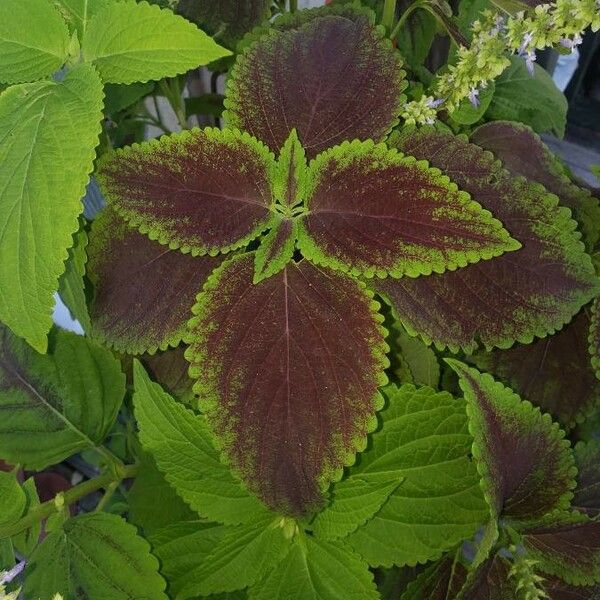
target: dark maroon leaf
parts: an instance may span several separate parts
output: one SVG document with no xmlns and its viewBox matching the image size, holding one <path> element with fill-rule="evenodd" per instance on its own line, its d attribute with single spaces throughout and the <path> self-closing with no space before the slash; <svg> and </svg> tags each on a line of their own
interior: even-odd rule
<svg viewBox="0 0 600 600">
<path fill-rule="evenodd" d="M 592 196 L 589 190 L 579 187 L 571 181 L 565 169 L 558 159 L 533 130 L 523 124 L 504 121 L 497 121 L 481 126 L 473 133 L 471 141 L 489 151 L 499 158 L 510 172 L 540 183 L 549 191 L 557 195 L 561 203 L 572 210 L 584 235 L 588 249 L 592 249 L 600 237 L 600 211 L 598 200 Z"/>
<path fill-rule="evenodd" d="M 600 515 L 600 441 L 596 440 L 591 440 L 590 442 L 579 442 L 575 448 L 575 458 L 578 471 L 577 478 L 577 485 L 572 503 L 572 507 L 592 517 L 596 517 Z"/>
<path fill-rule="evenodd" d="M 184 353 L 186 348 L 184 345 L 180 345 L 175 348 L 171 348 L 153 355 L 145 355 L 141 357 L 141 361 L 153 380 L 160 384 L 167 392 L 177 399 L 187 404 L 191 403 L 194 397 L 193 390 L 193 380 L 188 376 L 189 364 L 185 358 Z"/>
<path fill-rule="evenodd" d="M 482 564 L 475 573 L 470 576 L 467 587 L 461 600 L 516 600 L 518 596 L 516 587 L 517 581 L 509 576 L 511 565 L 507 560 L 497 555 L 496 555 Z"/>
<path fill-rule="evenodd" d="M 523 534 L 523 544 L 529 556 L 538 562 L 536 567 L 542 571 L 559 577 L 569 584 L 576 585 L 589 585 L 600 582 L 600 522 L 587 519 L 579 515 L 574 514 L 562 517 L 550 525 L 527 529 Z"/>
<path fill-rule="evenodd" d="M 451 554 L 439 560 L 424 571 L 412 582 L 408 586 L 406 590 L 402 595 L 400 600 L 449 600 L 454 599 L 463 587 L 467 577 L 467 569 L 457 560 L 457 556 Z"/>
<path fill-rule="evenodd" d="M 177 7 L 177 12 L 196 24 L 201 28 L 232 49 L 238 40 L 245 34 L 264 21 L 270 16 L 270 10 L 271 0 L 179 0 Z"/>
<path fill-rule="evenodd" d="M 382 144 L 355 141 L 346 142 L 319 155 L 310 165 L 306 188 L 308 213 L 300 221 L 299 247 L 304 255 L 315 262 L 357 274 L 399 277 L 403 275 L 415 276 L 452 269 L 483 259 L 488 259 L 521 247 L 488 212 L 483 210 L 445 176 L 410 157 L 406 158 Z"/>
<path fill-rule="evenodd" d="M 566 426 L 571 427 L 591 413 L 600 401 L 600 383 L 591 367 L 588 346 L 589 317 L 585 308 L 573 321 L 556 334 L 534 342 L 528 345 L 517 344 L 508 350 L 498 350 L 477 353 L 473 358 L 478 368 L 489 372 L 506 383 L 524 399 L 528 400 L 550 414 Z"/>
<path fill-rule="evenodd" d="M 406 328 L 441 347 L 475 349 L 478 339 L 487 347 L 510 347 L 514 341 L 529 343 L 536 337 L 542 337 L 563 326 L 596 294 L 598 285 L 590 258 L 585 253 L 568 210 L 557 205 L 557 199 L 543 190 L 539 185 L 511 175 L 489 153 L 459 137 L 429 129 L 407 130 L 391 142 L 406 153 L 428 161 L 440 169 L 501 221 L 512 236 L 524 245 L 520 250 L 452 272 L 416 278 L 388 279 L 375 283 L 375 288 L 387 298 Z"/>
<path fill-rule="evenodd" d="M 544 578 L 543 587 L 548 596 L 548 600 L 600 600 L 600 585 L 586 586 L 573 586 L 568 584 L 559 578 L 550 576 Z"/>
<path fill-rule="evenodd" d="M 383 402 L 376 388 L 387 380 L 382 371 L 388 364 L 380 317 L 376 312 L 377 305 L 357 281 L 331 270 L 317 267 L 306 261 L 289 263 L 285 269 L 253 286 L 254 254 L 247 254 L 229 260 L 209 279 L 194 311 L 197 316 L 190 321 L 189 348 L 186 356 L 192 365 L 189 373 L 198 380 L 195 389 L 210 423 L 220 438 L 224 454 L 244 481 L 267 505 L 281 512 L 296 515 L 308 513 L 321 505 L 323 490 L 343 465 L 352 460 L 355 452 L 364 447 L 367 433 L 376 426 L 375 412 Z"/>
<path fill-rule="evenodd" d="M 591 319 L 588 342 L 589 340 L 589 350 L 591 357 L 591 363 L 597 377 L 600 378 L 600 296 L 594 300 L 591 311 Z"/>
<path fill-rule="evenodd" d="M 177 345 L 181 340 L 197 294 L 207 277 L 223 258 L 216 257 L 193 257 L 165 247 L 132 229 L 110 207 L 105 209 L 95 221 L 90 234 L 87 273 L 94 286 L 94 294 L 89 309 L 92 326 L 92 335 L 120 351 L 138 354 Z"/>
<path fill-rule="evenodd" d="M 523 401 L 509 389 L 497 382 L 488 374 L 483 374 L 453 359 L 446 359 L 457 374 L 466 399 L 470 431 L 473 436 L 473 455 L 477 461 L 483 487 L 494 516 L 520 521 L 534 521 L 540 519 L 553 510 L 566 509 L 572 496 L 571 491 L 575 486 L 574 478 L 576 471 L 569 442 L 564 439 L 564 433 L 547 414 L 543 414 L 529 403 Z"/>
<path fill-rule="evenodd" d="M 264 145 L 249 136 L 234 130 L 208 129 L 188 131 L 119 150 L 105 156 L 98 168 L 97 177 L 108 200 L 123 217 L 151 238 L 187 253 L 200 254 L 223 252 L 243 246 L 268 228 L 271 216 L 272 190 L 270 180 L 271 171 L 274 167 L 274 158 Z"/>
<path fill-rule="evenodd" d="M 300 12 L 301 16 L 289 18 L 252 45 L 239 57 L 228 82 L 225 105 L 228 124 L 250 132 L 276 152 L 283 145 L 292 128 L 296 128 L 308 157 L 312 158 L 320 152 L 345 140 L 353 138 L 382 140 L 396 123 L 404 100 L 401 93 L 405 86 L 401 59 L 384 36 L 384 31 L 373 26 L 373 13 L 364 9 L 346 6 Z"/>
</svg>

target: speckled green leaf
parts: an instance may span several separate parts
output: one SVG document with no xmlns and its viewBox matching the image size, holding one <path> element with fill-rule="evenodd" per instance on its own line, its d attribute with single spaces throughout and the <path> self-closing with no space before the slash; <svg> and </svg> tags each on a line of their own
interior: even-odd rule
<svg viewBox="0 0 600 600">
<path fill-rule="evenodd" d="M 179 344 L 184 334 L 196 295 L 213 269 L 221 263 L 222 258 L 209 256 L 193 257 L 161 245 L 132 228 L 109 206 L 95 219 L 90 235 L 87 272 L 93 288 L 89 309 L 92 336 L 119 351 L 137 354 L 148 352 L 152 353 Z"/>
<path fill-rule="evenodd" d="M 260 245 L 255 254 L 255 269 L 252 283 L 256 284 L 265 279 L 281 271 L 292 258 L 294 253 L 298 232 L 298 221 L 287 218 L 275 218 L 271 230 L 260 240 Z"/>
<path fill-rule="evenodd" d="M 135 362 L 134 367 L 134 381 L 136 390 L 134 396 L 135 412 L 139 427 L 142 446 L 152 455 L 160 471 L 181 497 L 199 514 L 212 520 L 234 525 L 254 521 L 268 513 L 257 499 L 246 492 L 224 464 L 220 462 L 218 452 L 215 447 L 204 416 L 195 414 L 189 409 L 173 400 L 158 384 L 150 381 L 141 364 Z"/>
<path fill-rule="evenodd" d="M 307 165 L 305 151 L 298 137 L 296 130 L 293 129 L 281 149 L 273 176 L 273 185 L 274 195 L 277 201 L 284 207 L 291 209 L 305 200 L 306 196 L 306 187 Z"/>
<path fill-rule="evenodd" d="M 270 178 L 276 160 L 264 145 L 248 135 L 235 130 L 208 129 L 187 131 L 129 147 L 107 155 L 100 164 L 97 177 L 108 200 L 125 219 L 155 240 L 194 255 L 228 251 L 245 245 L 270 226 L 273 195 Z"/>
<path fill-rule="evenodd" d="M 329 542 L 308 536 L 301 535 L 294 542 L 283 562 L 269 574 L 267 578 L 249 590 L 249 600 L 338 600 L 342 598 L 346 600 L 377 600 L 379 596 L 376 590 L 372 575 L 366 563 L 346 546 L 339 543 Z"/>
<path fill-rule="evenodd" d="M 488 348 L 496 347 L 509 348 L 514 342 L 529 343 L 536 337 L 543 337 L 554 332 L 570 321 L 579 310 L 598 293 L 598 285 L 590 257 L 585 254 L 569 210 L 558 205 L 558 199 L 544 190 L 540 185 L 512 175 L 489 153 L 462 137 L 439 132 L 431 128 L 407 129 L 390 141 L 404 152 L 429 161 L 434 166 L 451 175 L 458 186 L 471 194 L 472 198 L 499 219 L 512 236 L 524 245 L 519 250 L 451 272 L 416 278 L 388 279 L 374 283 L 375 289 L 386 297 L 409 332 L 419 333 L 424 340 L 442 347 L 472 350 L 480 343 Z"/>
<path fill-rule="evenodd" d="M 348 543 L 373 566 L 412 565 L 436 559 L 445 551 L 471 536 L 487 518 L 488 509 L 479 486 L 479 479 L 474 465 L 468 456 L 472 439 L 468 432 L 464 401 L 455 399 L 446 392 L 437 393 L 430 388 L 405 385 L 399 388 L 390 385 L 385 391 L 389 402 L 387 407 L 381 412 L 382 428 L 373 435 L 369 448 L 360 455 L 355 465 L 349 469 L 349 476 L 389 478 L 393 476 L 405 479 L 375 516 L 347 538 Z"/>
<path fill-rule="evenodd" d="M 486 124 L 478 128 L 472 135 L 472 141 L 492 153 L 503 162 L 504 166 L 516 175 L 522 175 L 530 180 L 539 182 L 549 191 L 557 195 L 561 204 L 571 209 L 578 223 L 588 250 L 592 249 L 600 237 L 600 209 L 598 201 L 588 190 L 577 186 L 570 179 L 565 168 L 559 160 L 532 129 L 520 123 L 501 121 Z"/>
<path fill-rule="evenodd" d="M 496 220 L 436 169 L 429 169 L 426 163 L 404 156 L 382 144 L 354 141 L 331 149 L 321 154 L 310 163 L 306 186 L 308 212 L 301 217 L 298 245 L 304 256 L 317 263 L 369 277 L 390 275 L 396 277 L 438 273 L 497 256 L 521 247 Z"/>
<path fill-rule="evenodd" d="M 469 429 L 473 437 L 472 453 L 476 460 L 482 479 L 482 486 L 494 516 L 520 521 L 537 521 L 553 510 L 568 508 L 572 495 L 576 471 L 573 454 L 562 430 L 551 419 L 550 415 L 543 413 L 487 374 L 483 374 L 453 359 L 446 359 L 459 377 L 460 386 L 465 395 L 469 420 Z"/>
<path fill-rule="evenodd" d="M 527 345 L 518 344 L 507 350 L 498 350 L 477 353 L 473 358 L 479 369 L 490 373 L 507 384 L 524 399 L 528 400 L 548 413 L 565 426 L 570 427 L 583 420 L 600 404 L 600 382 L 596 377 L 591 365 L 588 353 L 588 336 L 590 321 L 585 308 L 574 320 L 557 333 Z"/>
<path fill-rule="evenodd" d="M 249 47 L 238 59 L 227 84 L 226 117 L 229 125 L 245 130 L 263 141 L 275 152 L 282 147 L 291 130 L 295 128 L 309 158 L 346 139 L 369 139 L 382 140 L 397 121 L 403 102 L 402 91 L 405 86 L 401 59 L 384 36 L 384 29 L 373 26 L 374 16 L 370 11 L 355 7 L 335 7 L 324 10 L 305 11 L 286 19 Z"/>
</svg>

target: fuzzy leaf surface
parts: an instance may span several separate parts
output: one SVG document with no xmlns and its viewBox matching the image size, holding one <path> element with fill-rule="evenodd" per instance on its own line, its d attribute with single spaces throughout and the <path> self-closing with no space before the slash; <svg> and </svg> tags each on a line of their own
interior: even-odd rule
<svg viewBox="0 0 600 600">
<path fill-rule="evenodd" d="M 88 251 L 88 276 L 93 284 L 94 292 L 89 308 L 93 336 L 119 351 L 138 354 L 177 345 L 182 340 L 196 295 L 213 269 L 221 263 L 222 258 L 206 256 L 193 257 L 161 245 L 132 228 L 109 206 L 95 219 L 90 236 Z"/>
<path fill-rule="evenodd" d="M 587 249 L 592 249 L 600 238 L 598 224 L 600 220 L 600 209 L 598 201 L 588 190 L 577 186 L 570 179 L 564 167 L 559 160 L 532 129 L 520 123 L 501 121 L 486 124 L 478 128 L 472 135 L 473 142 L 494 154 L 510 172 L 540 183 L 549 191 L 557 195 L 561 204 L 572 210 L 583 234 Z"/>
<path fill-rule="evenodd" d="M 473 437 L 472 453 L 476 460 L 482 479 L 482 486 L 492 510 L 492 515 L 520 521 L 537 521 L 553 510 L 568 508 L 571 497 L 576 470 L 569 442 L 564 439 L 564 433 L 548 414 L 544 413 L 495 380 L 488 374 L 483 374 L 453 359 L 446 359 L 457 374 L 467 402 L 467 411 L 469 418 L 469 429 Z"/>
<path fill-rule="evenodd" d="M 438 347 L 472 350 L 481 342 L 485 347 L 510 347 L 514 342 L 529 343 L 536 337 L 542 337 L 559 329 L 596 295 L 598 286 L 591 259 L 585 254 L 569 210 L 558 205 L 557 198 L 549 194 L 539 185 L 513 176 L 488 152 L 460 137 L 427 129 L 405 131 L 390 141 L 392 145 L 449 173 L 460 188 L 470 193 L 473 199 L 499 219 L 512 236 L 524 246 L 519 250 L 451 272 L 416 278 L 389 279 L 374 283 L 376 290 L 386 297 L 409 332 L 419 333 L 426 342 L 434 342 Z"/>
<path fill-rule="evenodd" d="M 545 412 L 549 413 L 563 425 L 570 427 L 590 414 L 600 402 L 600 382 L 596 377 L 591 365 L 588 353 L 588 336 L 590 320 L 585 309 L 558 333 L 527 345 L 518 344 L 507 350 L 494 350 L 490 352 L 479 352 L 474 357 L 474 362 L 480 370 L 489 372 L 507 384 L 524 399 L 528 400 Z"/>
<path fill-rule="evenodd" d="M 0 241 L 0 320 L 40 351 L 45 351 L 47 346 L 46 335 L 52 324 L 51 315 L 59 277 L 63 272 L 68 248 L 73 244 L 72 235 L 78 228 L 78 217 L 82 210 L 81 200 L 93 165 L 94 151 L 100 130 L 102 103 L 102 85 L 95 70 L 88 65 L 79 64 L 72 68 L 60 83 L 50 81 L 14 86 L 0 95 L 0 229 L 3 233 Z"/>
<path fill-rule="evenodd" d="M 269 574 L 266 579 L 251 589 L 249 593 L 249 600 L 337 600 L 341 598 L 349 600 L 377 600 L 379 596 L 367 564 L 347 547 L 335 542 L 330 542 L 307 536 L 295 540 L 283 562 Z"/>
<path fill-rule="evenodd" d="M 228 251 L 245 245 L 270 226 L 272 195 L 270 172 L 274 167 L 274 158 L 264 145 L 248 135 L 235 130 L 208 129 L 187 131 L 118 150 L 101 163 L 97 176 L 106 196 L 118 213 L 152 239 L 195 255 Z"/>
<path fill-rule="evenodd" d="M 133 83 L 172 77 L 231 54 L 229 50 L 220 46 L 210 37 L 188 21 L 168 10 L 163 10 L 146 2 L 138 3 L 132 0 L 125 0 L 108 4 L 93 15 L 89 21 L 82 45 L 82 52 L 85 60 L 94 63 L 105 83 Z"/>
<path fill-rule="evenodd" d="M 22 340 L 11 334 L 7 328 L 0 328 L 0 457 L 13 464 L 22 463 L 27 469 L 38 470 L 56 463 L 77 452 L 100 444 L 114 423 L 125 392 L 125 379 L 118 362 L 110 352 L 77 335 L 60 330 L 54 331 L 51 337 L 52 342 L 49 355 L 40 355 Z"/>
<path fill-rule="evenodd" d="M 222 40 L 224 44 L 230 48 L 234 48 L 237 42 L 248 32 L 270 17 L 271 0 L 247 0 L 243 2 L 236 0 L 221 0 L 217 2 L 210 0 L 180 0 L 177 6 L 177 12 L 200 27 L 206 30 L 218 40 Z"/>
<path fill-rule="evenodd" d="M 321 154 L 310 164 L 306 187 L 308 213 L 301 218 L 299 244 L 304 256 L 315 262 L 367 277 L 392 275 L 396 277 L 438 273 L 520 248 L 521 244 L 512 239 L 500 223 L 462 192 L 445 176 L 410 157 L 405 157 L 382 144 L 354 141 L 331 149 Z"/>
<path fill-rule="evenodd" d="M 137 535 L 136 529 L 117 516 L 105 513 L 93 513 L 72 518 L 65 523 L 62 531 L 50 533 L 35 551 L 27 566 L 24 593 L 26 597 L 45 598 L 56 593 L 61 594 L 65 600 L 74 600 L 78 598 L 104 598 L 114 600 L 129 600 L 133 598 L 143 598 L 147 600 L 167 600 L 164 590 L 165 582 L 158 573 L 158 561 L 151 555 L 149 543 Z"/>
<path fill-rule="evenodd" d="M 479 486 L 479 480 L 475 467 L 468 457 L 471 441 L 468 431 L 464 403 L 445 392 L 437 393 L 429 387 L 417 388 L 408 384 L 398 388 L 390 386 L 384 390 L 390 404 L 381 412 L 382 428 L 373 436 L 371 447 L 360 455 L 356 463 L 348 472 L 351 477 L 405 478 L 377 514 L 347 538 L 349 544 L 373 566 L 413 565 L 437 558 L 445 551 L 471 536 L 486 518 L 488 510 Z"/>
<path fill-rule="evenodd" d="M 50 75 L 63 65 L 67 57 L 70 39 L 68 30 L 59 12 L 46 0 L 3 0 L 0 6 L 0 83 L 10 84 L 34 81 Z"/>
<path fill-rule="evenodd" d="M 537 567 L 542 571 L 559 577 L 571 585 L 588 585 L 600 583 L 600 522 L 576 515 L 557 519 L 552 524 L 529 529 L 523 532 L 523 544 L 528 554 L 532 559 L 537 561 Z"/>
<path fill-rule="evenodd" d="M 275 151 L 282 147 L 291 130 L 295 128 L 309 158 L 347 139 L 369 139 L 382 140 L 395 124 L 403 102 L 402 91 L 405 86 L 401 59 L 384 37 L 384 31 L 373 25 L 374 14 L 353 6 L 311 10 L 276 22 L 275 28 L 248 48 L 238 59 L 229 79 L 226 94 L 226 119 L 230 125 L 248 131 Z"/>
<path fill-rule="evenodd" d="M 359 282 L 329 269 L 316 267 L 307 261 L 289 263 L 281 272 L 253 286 L 254 256 L 246 253 L 225 263 L 210 278 L 194 309 L 195 317 L 190 321 L 189 348 L 186 355 L 191 364 L 190 375 L 198 380 L 194 390 L 201 398 L 202 408 L 219 439 L 226 457 L 245 483 L 270 507 L 285 514 L 304 515 L 322 505 L 322 490 L 365 444 L 367 435 L 376 425 L 375 413 L 383 401 L 376 388 L 387 381 L 383 371 L 389 364 L 385 355 L 387 350 L 377 304 Z"/>
<path fill-rule="evenodd" d="M 571 505 L 571 507 L 592 517 L 597 517 L 600 513 L 600 440 L 591 440 L 587 442 L 580 442 L 576 445 L 574 450 L 576 465 L 578 470 L 577 479 L 577 485 Z"/>
<path fill-rule="evenodd" d="M 247 493 L 233 476 L 227 466 L 220 462 L 218 452 L 213 445 L 213 440 L 204 416 L 194 414 L 191 410 L 173 400 L 160 386 L 150 380 L 140 363 L 136 361 L 134 371 L 135 392 L 134 396 L 135 412 L 140 430 L 140 439 L 144 449 L 152 455 L 159 469 L 177 492 L 196 512 L 210 519 L 229 524 L 252 522 L 266 514 L 266 510 L 256 498 Z"/>
</svg>

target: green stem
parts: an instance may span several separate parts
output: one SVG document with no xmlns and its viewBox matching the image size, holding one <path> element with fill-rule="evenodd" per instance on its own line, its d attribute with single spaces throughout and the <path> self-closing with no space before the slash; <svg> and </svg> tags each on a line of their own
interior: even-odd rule
<svg viewBox="0 0 600 600">
<path fill-rule="evenodd" d="M 397 35 L 409 16 L 418 8 L 419 8 L 426 3 L 418 1 L 410 5 L 402 15 L 391 32 L 389 37 L 393 40 Z"/>
<path fill-rule="evenodd" d="M 391 31 L 393 27 L 396 13 L 396 8 L 397 0 L 385 0 L 383 10 L 381 23 L 385 28 L 387 32 Z"/>
<path fill-rule="evenodd" d="M 114 482 L 118 484 L 121 480 L 133 477 L 137 474 L 138 469 L 138 465 L 124 465 L 116 475 L 111 469 L 92 479 L 84 482 L 62 493 L 65 505 L 69 505 L 90 494 L 101 489 L 109 489 Z M 37 523 L 57 512 L 58 508 L 57 503 L 53 499 L 35 507 L 17 522 L 0 528 L 0 540 L 11 537 L 19 533 L 28 529 Z"/>
<path fill-rule="evenodd" d="M 181 91 L 175 78 L 171 80 L 161 80 L 159 83 L 159 87 L 164 96 L 167 98 L 177 118 L 182 129 L 188 129 L 189 127 Z"/>
<path fill-rule="evenodd" d="M 293 13 L 293 12 L 297 12 L 298 8 L 298 0 L 290 0 L 289 3 L 289 11 Z"/>
</svg>

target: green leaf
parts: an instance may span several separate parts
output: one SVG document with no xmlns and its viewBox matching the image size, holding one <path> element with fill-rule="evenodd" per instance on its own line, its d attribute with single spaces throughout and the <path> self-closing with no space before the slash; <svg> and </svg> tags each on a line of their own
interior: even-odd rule
<svg viewBox="0 0 600 600">
<path fill-rule="evenodd" d="M 397 359 L 399 360 L 401 373 L 397 373 L 402 382 L 411 383 L 418 385 L 426 385 L 435 389 L 438 386 L 440 378 L 440 365 L 437 357 L 434 351 L 418 338 L 408 334 L 404 328 L 399 328 L 398 335 L 394 346 L 399 350 Z"/>
<path fill-rule="evenodd" d="M 273 194 L 276 200 L 284 207 L 293 207 L 304 201 L 306 196 L 306 192 L 305 181 L 307 176 L 308 170 L 305 151 L 298 137 L 296 130 L 293 129 L 281 149 L 279 157 L 273 175 Z"/>
<path fill-rule="evenodd" d="M 533 130 L 539 133 L 550 132 L 561 138 L 564 134 L 566 125 L 567 101 L 563 93 L 557 88 L 549 74 L 535 63 L 533 78 L 529 73 L 523 59 L 518 57 L 511 57 L 511 64 L 495 81 L 495 93 L 485 116 L 490 120 L 500 120 L 517 121 L 531 126 Z"/>
<path fill-rule="evenodd" d="M 265 580 L 249 590 L 249 600 L 375 600 L 379 598 L 368 565 L 348 548 L 338 543 L 329 542 L 301 534 L 294 542 L 283 562 L 269 574 Z"/>
<path fill-rule="evenodd" d="M 255 254 L 255 261 L 253 283 L 258 284 L 263 280 L 281 271 L 292 258 L 294 253 L 296 242 L 298 235 L 298 224 L 296 220 L 288 219 L 279 219 L 275 218 L 273 226 L 266 236 L 261 239 L 260 245 Z"/>
<path fill-rule="evenodd" d="M 457 109 L 451 113 L 451 119 L 457 123 L 463 125 L 472 125 L 481 120 L 493 99 L 495 88 L 495 84 L 493 80 L 485 88 L 481 89 L 478 98 L 480 103 L 476 106 L 473 106 L 468 98 L 463 99 Z"/>
<path fill-rule="evenodd" d="M 105 513 L 94 513 L 69 519 L 64 525 L 63 530 L 49 534 L 33 554 L 26 568 L 24 594 L 27 598 L 51 598 L 56 593 L 61 594 L 65 600 L 76 600 L 81 598 L 115 600 L 129 600 L 136 598 L 147 600 L 168 600 L 164 593 L 165 583 L 158 573 L 158 562 L 150 553 L 150 546 L 145 540 L 137 535 L 135 528 L 118 516 Z"/>
<path fill-rule="evenodd" d="M 5 525 L 10 525 L 16 522 L 22 515 L 25 510 L 27 502 L 27 497 L 24 491 L 20 485 L 14 473 L 8 472 L 0 471 L 0 524 Z"/>
<path fill-rule="evenodd" d="M 0 4 L 0 83 L 17 83 L 33 81 L 50 75 L 64 64 L 68 53 L 70 38 L 68 30 L 58 11 L 46 0 L 3 0 Z"/>
<path fill-rule="evenodd" d="M 461 596 L 461 600 L 515 600 L 519 599 L 518 580 L 511 576 L 511 564 L 507 559 L 496 555 L 482 564 L 479 568 L 469 574 L 466 585 Z"/>
<path fill-rule="evenodd" d="M 81 228 L 74 236 L 74 243 L 68 252 L 68 258 L 65 264 L 65 270 L 59 280 L 59 287 L 58 291 L 61 298 L 69 310 L 73 319 L 79 321 L 85 333 L 90 331 L 90 320 L 88 312 L 85 290 L 84 276 L 86 269 L 87 255 L 86 250 L 88 242 L 87 232 Z"/>
<path fill-rule="evenodd" d="M 53 295 L 58 288 L 58 280 L 63 271 L 68 248 L 73 244 L 72 235 L 78 228 L 78 216 L 82 210 L 81 202 L 93 163 L 95 148 L 99 134 L 102 105 L 102 85 L 92 66 L 80 64 L 72 68 L 60 84 L 48 81 L 11 87 L 0 96 L 0 230 L 4 232 L 0 240 L 0 320 L 40 351 L 45 351 L 47 346 L 46 335 L 52 324 Z"/>
<path fill-rule="evenodd" d="M 483 489 L 492 511 L 492 516 L 521 521 L 538 521 L 551 511 L 567 508 L 572 497 L 576 470 L 569 442 L 564 439 L 564 433 L 548 414 L 543 413 L 487 374 L 482 374 L 458 361 L 451 359 L 445 360 L 459 376 L 460 386 L 465 395 L 469 420 L 469 429 L 473 437 L 472 453 L 477 462 Z"/>
<path fill-rule="evenodd" d="M 536 563 L 536 567 L 542 571 L 559 577 L 569 584 L 576 585 L 589 585 L 600 582 L 600 522 L 593 520 L 576 513 L 552 519 L 550 524 L 528 529 L 523 532 L 523 544 L 527 553 Z"/>
<path fill-rule="evenodd" d="M 110 4 L 95 14 L 89 22 L 82 45 L 83 59 L 94 63 L 105 83 L 122 83 L 145 82 L 174 76 L 232 54 L 229 50 L 221 47 L 191 23 L 167 10 L 141 2 L 127 0 Z"/>
<path fill-rule="evenodd" d="M 155 86 L 154 82 L 147 82 L 145 83 L 135 83 L 127 85 L 123 84 L 107 84 L 105 87 L 105 110 L 106 114 L 113 115 L 121 111 L 130 107 L 144 97 L 152 92 Z"/>
<path fill-rule="evenodd" d="M 331 499 L 328 505 L 317 514 L 311 525 L 312 529 L 316 536 L 326 540 L 332 540 L 345 537 L 369 520 L 373 515 L 379 511 L 392 492 L 401 485 L 403 478 L 392 477 L 387 480 L 385 476 L 373 477 L 356 475 L 348 477 L 333 486 Z"/>
<path fill-rule="evenodd" d="M 401 28 L 396 37 L 396 42 L 398 50 L 407 63 L 413 70 L 422 68 L 429 53 L 434 39 L 436 35 L 437 26 L 435 16 L 424 10 L 417 9 L 409 16 L 405 25 Z"/>
<path fill-rule="evenodd" d="M 192 508 L 205 517 L 228 524 L 235 524 L 252 522 L 268 513 L 257 499 L 249 494 L 233 476 L 227 466 L 221 463 L 204 417 L 196 414 L 175 401 L 157 384 L 150 381 L 142 366 L 136 361 L 134 371 L 135 392 L 134 396 L 135 412 L 140 430 L 140 439 L 145 449 L 150 452 L 166 479 Z"/>
<path fill-rule="evenodd" d="M 600 379 L 600 297 L 594 300 L 591 310 L 591 320 L 588 338 L 589 346 L 589 351 L 591 358 L 591 365 L 595 372 L 597 378 Z"/>
<path fill-rule="evenodd" d="M 94 14 L 115 0 L 54 0 L 55 4 L 62 14 L 72 31 L 77 31 L 78 36 L 80 41 L 83 40 L 89 21 Z"/>
<path fill-rule="evenodd" d="M 110 352 L 77 335 L 60 330 L 53 331 L 50 355 L 39 355 L 22 340 L 12 335 L 7 328 L 0 328 L 0 457 L 14 464 L 21 463 L 27 468 L 39 470 L 49 465 L 57 463 L 76 452 L 96 446 L 102 442 L 115 420 L 125 392 L 125 377 L 121 372 L 119 363 Z"/>
<path fill-rule="evenodd" d="M 479 480 L 475 467 L 468 456 L 471 443 L 463 401 L 454 398 L 446 392 L 438 393 L 431 389 L 405 385 L 399 388 L 390 386 L 384 390 L 390 403 L 380 414 L 383 424 L 381 429 L 373 435 L 369 448 L 359 456 L 356 464 L 349 469 L 349 476 L 355 476 L 405 479 L 375 516 L 347 538 L 348 543 L 372 565 L 383 566 L 414 564 L 438 558 L 445 551 L 473 535 L 488 516 L 488 510 L 479 486 Z"/>
<path fill-rule="evenodd" d="M 172 523 L 180 521 L 194 519 L 195 515 L 177 494 L 175 490 L 166 480 L 160 472 L 151 456 L 146 454 L 140 460 L 139 470 L 127 497 L 129 508 L 128 517 L 130 522 L 143 530 L 145 536 L 149 536 L 154 532 Z"/>
<path fill-rule="evenodd" d="M 29 557 L 38 544 L 43 524 L 39 521 L 33 524 L 30 528 L 13 537 L 13 543 L 16 549 L 25 557 Z M 27 513 L 31 510 L 40 505 L 40 500 L 38 495 L 35 481 L 32 476 L 23 483 L 22 489 L 26 497 L 26 505 L 23 511 L 23 515 Z"/>
<path fill-rule="evenodd" d="M 578 470 L 577 479 L 577 485 L 571 505 L 573 509 L 575 509 L 592 517 L 596 517 L 600 515 L 600 440 L 591 440 L 587 442 L 579 442 L 574 449 L 576 465 Z"/>
</svg>

